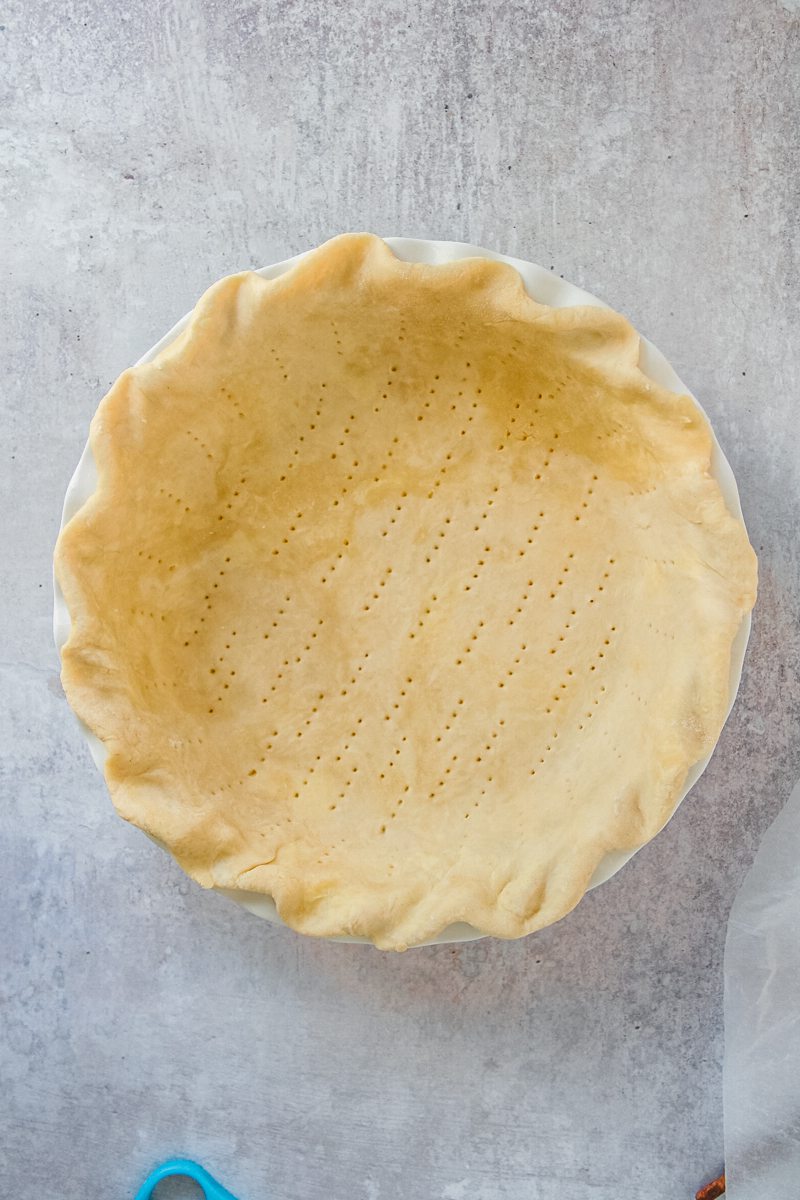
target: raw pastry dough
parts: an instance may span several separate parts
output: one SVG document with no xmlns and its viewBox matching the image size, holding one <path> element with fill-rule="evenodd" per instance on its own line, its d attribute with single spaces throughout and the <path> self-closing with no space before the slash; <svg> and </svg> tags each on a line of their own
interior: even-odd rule
<svg viewBox="0 0 800 1200">
<path fill-rule="evenodd" d="M 495 936 L 516 937 L 555 921 L 576 904 L 606 851 L 637 846 L 657 833 L 673 809 L 688 769 L 714 746 L 727 710 L 731 642 L 756 593 L 756 557 L 709 472 L 711 431 L 692 399 L 660 389 L 638 370 L 639 337 L 620 315 L 597 308 L 550 309 L 529 299 L 515 270 L 480 258 L 436 266 L 401 263 L 377 237 L 351 234 L 332 240 L 273 282 L 248 272 L 224 279 L 202 297 L 186 330 L 153 362 L 123 373 L 91 424 L 99 487 L 60 537 L 56 565 L 73 624 L 63 655 L 63 683 L 73 708 L 107 746 L 107 780 L 118 812 L 165 843 L 185 870 L 202 884 L 270 893 L 289 926 L 313 935 L 362 934 L 384 948 L 403 949 L 462 919 Z"/>
</svg>

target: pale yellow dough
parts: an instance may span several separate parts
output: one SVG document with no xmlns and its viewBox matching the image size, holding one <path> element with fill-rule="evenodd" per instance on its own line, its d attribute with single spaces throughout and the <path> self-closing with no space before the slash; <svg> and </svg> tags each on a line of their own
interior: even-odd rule
<svg viewBox="0 0 800 1200">
<path fill-rule="evenodd" d="M 247 273 L 223 279 L 201 298 L 188 328 L 152 363 L 125 372 L 99 407 L 90 436 L 100 484 L 58 542 L 57 570 L 73 622 L 62 674 L 69 701 L 108 749 L 106 775 L 118 812 L 166 844 L 185 870 L 202 884 L 270 893 L 289 926 L 312 935 L 361 934 L 385 948 L 403 949 L 462 919 L 497 937 L 517 937 L 557 920 L 576 904 L 606 851 L 638 846 L 657 833 L 675 805 L 688 769 L 714 745 L 727 711 L 731 642 L 756 593 L 756 560 L 741 523 L 730 514 L 709 471 L 711 436 L 692 398 L 661 390 L 638 370 L 639 337 L 620 315 L 596 308 L 550 309 L 529 299 L 513 269 L 481 259 L 431 267 L 403 263 L 376 237 L 350 234 L 328 242 L 275 282 Z"/>
</svg>

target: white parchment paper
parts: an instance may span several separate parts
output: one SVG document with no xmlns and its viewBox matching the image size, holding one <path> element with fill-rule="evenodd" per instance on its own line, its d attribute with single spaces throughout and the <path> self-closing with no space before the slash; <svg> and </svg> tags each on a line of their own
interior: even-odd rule
<svg viewBox="0 0 800 1200">
<path fill-rule="evenodd" d="M 724 1100 L 727 1200 L 757 1200 L 800 1196 L 800 782 L 783 810 L 765 835 L 754 863 L 734 903 L 729 923 L 725 955 L 725 1037 Z"/>
</svg>

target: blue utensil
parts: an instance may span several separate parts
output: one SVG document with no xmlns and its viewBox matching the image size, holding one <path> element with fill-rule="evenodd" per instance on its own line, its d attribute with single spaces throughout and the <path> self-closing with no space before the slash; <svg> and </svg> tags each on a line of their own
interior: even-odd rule
<svg viewBox="0 0 800 1200">
<path fill-rule="evenodd" d="M 150 1200 L 157 1184 L 166 1178 L 175 1176 L 188 1178 L 196 1182 L 200 1187 L 206 1200 L 236 1200 L 236 1198 L 217 1181 L 201 1166 L 192 1160 L 177 1158 L 163 1163 L 150 1174 L 136 1194 L 135 1200 Z"/>
</svg>

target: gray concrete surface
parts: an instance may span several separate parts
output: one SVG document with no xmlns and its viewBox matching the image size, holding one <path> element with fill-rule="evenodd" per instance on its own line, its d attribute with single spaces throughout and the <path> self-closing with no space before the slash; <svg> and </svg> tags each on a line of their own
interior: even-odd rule
<svg viewBox="0 0 800 1200">
<path fill-rule="evenodd" d="M 2 131 L 2 547 L 2 853 L 0 925 L 0 1172 L 6 1197 L 129 1197 L 148 1167 L 175 1151 L 200 1157 L 246 1200 L 682 1200 L 721 1166 L 721 965 L 727 912 L 761 835 L 800 772 L 798 329 L 799 13 L 795 0 L 562 0 L 412 4 L 393 0 L 252 2 L 7 0 L 0 22 Z M 367 948 L 313 943 L 265 924 L 188 882 L 166 856 L 116 817 L 62 696 L 50 636 L 50 562 L 62 495 L 98 400 L 120 370 L 151 345 L 218 275 L 302 250 L 343 229 L 467 239 L 542 262 L 618 306 L 665 351 L 708 409 L 734 467 L 761 568 L 761 592 L 740 699 L 708 772 L 664 834 L 560 925 L 525 941 L 426 949 L 391 958 Z"/>
</svg>

